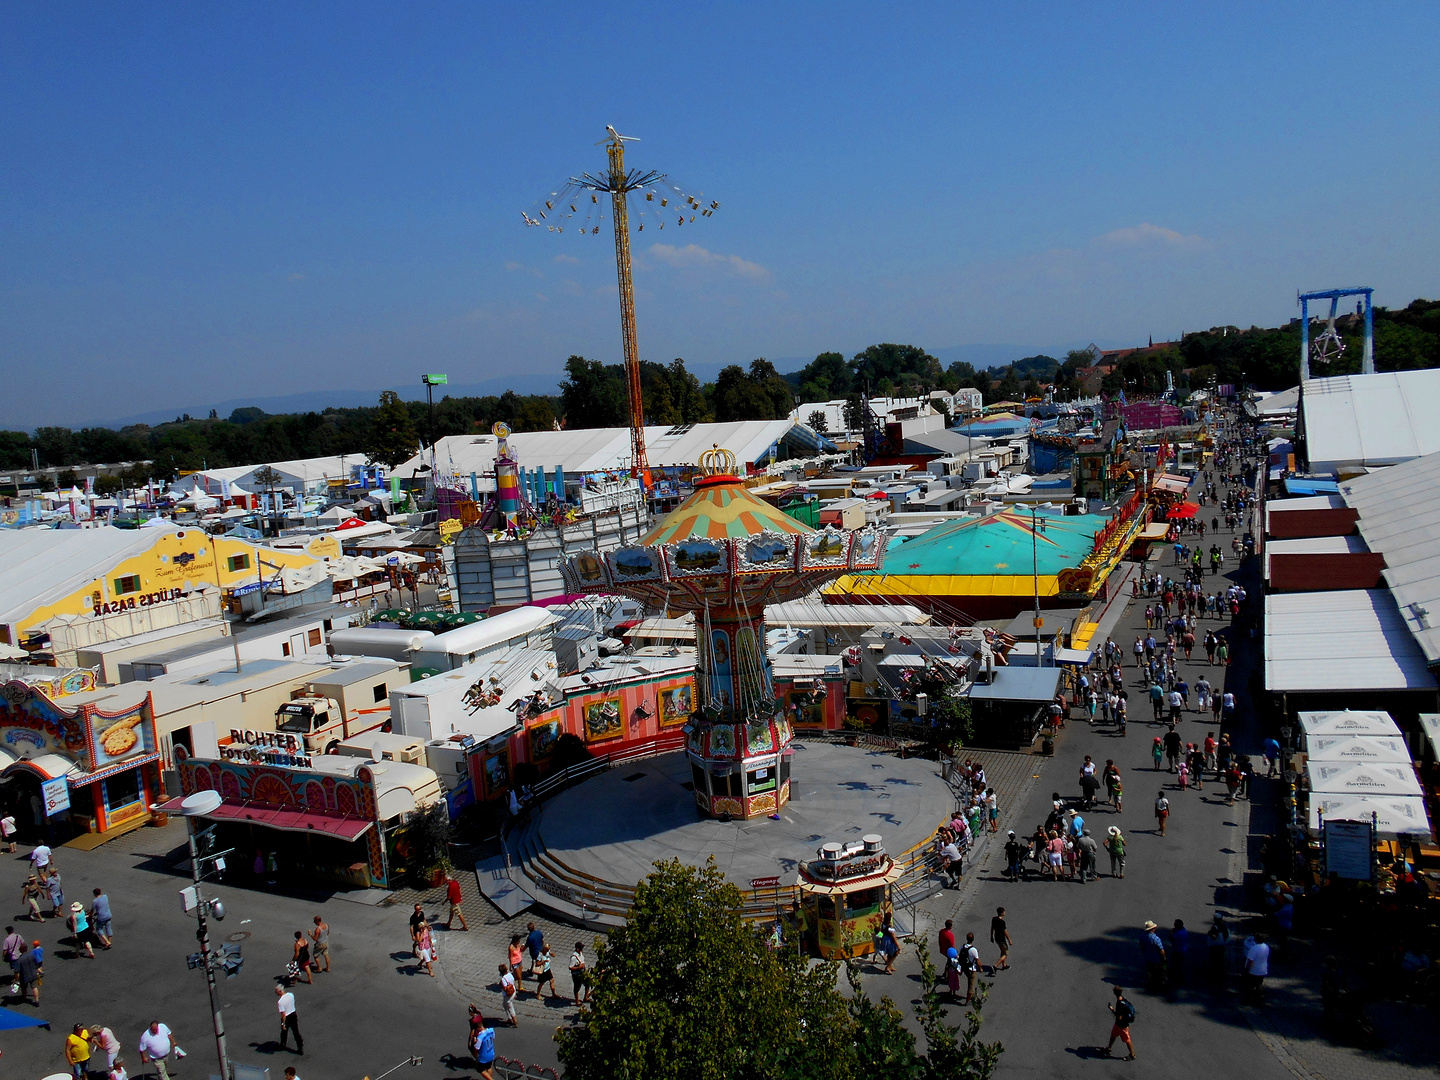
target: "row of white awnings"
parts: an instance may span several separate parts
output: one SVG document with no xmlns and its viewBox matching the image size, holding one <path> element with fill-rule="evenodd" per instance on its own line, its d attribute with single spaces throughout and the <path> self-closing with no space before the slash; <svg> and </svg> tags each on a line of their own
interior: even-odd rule
<svg viewBox="0 0 1440 1080">
<path fill-rule="evenodd" d="M 1309 799 L 1308 817 L 1311 829 L 1318 831 L 1324 820 L 1374 821 L 1380 837 L 1394 838 L 1402 834 L 1427 838 L 1432 836 L 1421 785 L 1415 773 L 1409 749 L 1398 726 L 1387 713 L 1339 711 L 1299 713 Z"/>
</svg>

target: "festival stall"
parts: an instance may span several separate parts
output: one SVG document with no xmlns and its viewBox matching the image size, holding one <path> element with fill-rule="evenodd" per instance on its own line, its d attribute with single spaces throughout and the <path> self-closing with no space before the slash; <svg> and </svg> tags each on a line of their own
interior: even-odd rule
<svg viewBox="0 0 1440 1080">
<path fill-rule="evenodd" d="M 891 891 L 902 872 L 885 852 L 879 835 L 867 834 L 859 842 L 826 844 L 818 850 L 816 859 L 801 864 L 796 883 L 808 926 L 815 926 L 815 941 L 820 957 L 829 960 L 846 960 L 870 955 L 875 949 L 875 937 L 893 911 Z"/>
<path fill-rule="evenodd" d="M 107 713 L 89 703 L 72 712 L 54 703 L 42 687 L 15 679 L 0 687 L 0 804 L 17 818 L 24 833 L 57 841 L 79 832 L 101 834 L 143 823 L 152 800 L 161 794 L 154 714 L 150 695 L 117 713 Z"/>
</svg>

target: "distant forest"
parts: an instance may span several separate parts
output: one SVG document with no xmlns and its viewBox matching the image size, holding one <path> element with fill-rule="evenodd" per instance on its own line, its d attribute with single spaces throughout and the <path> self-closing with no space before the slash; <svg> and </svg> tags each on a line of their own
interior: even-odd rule
<svg viewBox="0 0 1440 1080">
<path fill-rule="evenodd" d="M 517 431 L 622 426 L 629 422 L 623 368 L 571 355 L 557 394 L 445 398 L 435 403 L 433 426 L 425 402 L 404 402 L 388 391 L 375 406 L 269 416 L 258 408 L 238 408 L 226 418 L 180 416 L 168 423 L 119 429 L 42 427 L 32 433 L 0 430 L 0 469 L 28 469 L 34 449 L 43 468 L 150 461 L 132 471 L 132 479 L 172 477 L 180 470 L 253 464 L 344 453 L 394 465 L 410 458 L 421 440 L 488 431 L 497 420 Z M 916 397 L 935 389 L 979 388 L 987 403 L 1037 395 L 1050 385 L 1062 401 L 1080 391 L 1080 372 L 1098 362 L 1092 350 L 1075 350 L 1060 358 L 1038 355 L 979 372 L 963 361 L 945 366 L 917 345 L 874 344 L 846 360 L 844 354 L 825 351 L 799 371 L 782 375 L 764 358 L 723 368 L 714 382 L 702 384 L 679 358 L 667 364 L 641 362 L 641 380 L 647 423 L 655 425 L 781 418 L 803 403 L 847 398 L 851 416 L 858 415 L 860 395 Z M 1280 328 L 1217 327 L 1185 335 L 1177 345 L 1127 355 L 1101 382 L 1102 392 L 1148 393 L 1163 388 L 1167 370 L 1181 389 L 1240 381 L 1261 390 L 1281 390 L 1295 384 L 1300 329 L 1298 320 Z M 1382 371 L 1440 367 L 1440 301 L 1416 300 L 1402 310 L 1374 309 L 1376 367 Z M 1336 323 L 1348 346 L 1338 361 L 1315 375 L 1357 373 L 1361 357 L 1361 319 L 1349 313 Z"/>
</svg>

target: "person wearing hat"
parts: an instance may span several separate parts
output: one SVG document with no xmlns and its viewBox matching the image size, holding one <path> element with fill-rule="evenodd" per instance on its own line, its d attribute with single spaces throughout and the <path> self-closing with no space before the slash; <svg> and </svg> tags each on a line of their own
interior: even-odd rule
<svg viewBox="0 0 1440 1080">
<path fill-rule="evenodd" d="M 1166 951 L 1157 931 L 1159 926 L 1152 920 L 1147 920 L 1143 923 L 1141 947 L 1146 974 L 1147 988 L 1153 991 L 1163 990 L 1165 983 L 1166 961 Z"/>
<path fill-rule="evenodd" d="M 1023 860 L 1028 849 L 1026 845 L 1018 841 L 1015 831 L 1011 830 L 1008 834 L 1004 849 L 1007 859 L 1007 876 L 1012 880 L 1020 880 L 1023 875 Z"/>
<path fill-rule="evenodd" d="M 1107 839 L 1105 843 L 1105 847 L 1110 857 L 1111 877 L 1124 878 L 1126 854 L 1125 840 L 1118 826 L 1112 826 L 1107 829 Z"/>
<path fill-rule="evenodd" d="M 83 948 L 88 958 L 96 958 L 94 947 L 96 943 L 96 938 L 85 912 L 84 905 L 77 901 L 70 904 L 70 914 L 67 920 L 67 925 L 72 932 L 78 949 Z"/>
</svg>

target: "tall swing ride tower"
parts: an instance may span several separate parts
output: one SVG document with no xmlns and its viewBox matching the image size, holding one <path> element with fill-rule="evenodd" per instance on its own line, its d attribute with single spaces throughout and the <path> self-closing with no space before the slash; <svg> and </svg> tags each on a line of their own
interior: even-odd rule
<svg viewBox="0 0 1440 1080">
<path fill-rule="evenodd" d="M 702 203 L 703 193 L 691 196 L 658 171 L 626 170 L 624 159 L 624 144 L 639 139 L 620 135 L 613 126 L 607 126 L 608 137 L 595 145 L 606 146 L 609 170 L 600 176 L 587 173 L 571 177 L 564 185 L 522 215 L 527 228 L 545 226 L 549 232 L 564 233 L 567 226 L 580 235 L 599 235 L 608 201 L 613 223 L 632 454 L 631 470 L 647 493 L 651 486 L 644 434 L 644 412 L 638 353 L 630 239 L 631 195 L 637 200 L 634 215 L 639 233 L 649 224 L 658 231 L 671 224 L 675 229 L 712 215 L 719 207 L 719 202 Z"/>
</svg>

